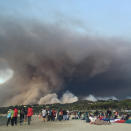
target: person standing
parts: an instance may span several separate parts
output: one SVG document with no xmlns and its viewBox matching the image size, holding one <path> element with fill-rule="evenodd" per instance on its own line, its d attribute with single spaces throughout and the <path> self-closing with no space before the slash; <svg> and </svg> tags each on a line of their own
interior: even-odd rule
<svg viewBox="0 0 131 131">
<path fill-rule="evenodd" d="M 81 112 L 79 110 L 78 115 L 78 119 L 82 118 L 81 117 Z"/>
<path fill-rule="evenodd" d="M 47 111 L 48 117 L 47 116 L 49 122 L 50 121 L 51 121 L 52 112 L 51 109 L 47 109 L 49 110 Z"/>
<path fill-rule="evenodd" d="M 14 106 L 11 110 L 11 125 L 14 126 L 14 116 L 13 118 L 14 114 Z"/>
<path fill-rule="evenodd" d="M 108 121 L 110 124 L 110 118 L 111 120 L 112 112 L 110 108 L 108 111 L 107 109 L 107 114 L 106 112 Z"/>
<path fill-rule="evenodd" d="M 20 111 L 20 124 L 21 126 L 24 121 L 24 108 L 21 108 Z"/>
<path fill-rule="evenodd" d="M 18 110 L 15 106 L 13 118 L 14 121 L 14 124 L 17 125 L 17 120 L 18 114 Z"/>
<path fill-rule="evenodd" d="M 24 115 L 24 122 L 27 122 L 27 107 L 25 106 L 23 107 Z"/>
<path fill-rule="evenodd" d="M 67 111 L 65 110 L 63 110 L 63 120 L 67 120 Z"/>
<path fill-rule="evenodd" d="M 59 120 L 60 122 L 63 118 L 63 112 L 62 108 L 59 112 Z"/>
<path fill-rule="evenodd" d="M 87 123 L 90 122 L 89 116 L 87 111 L 85 114 L 85 119 Z"/>
<path fill-rule="evenodd" d="M 28 120 L 28 124 L 29 126 L 31 122 L 31 118 L 33 114 L 33 110 L 31 106 L 29 106 L 28 109 L 27 114 Z"/>
<path fill-rule="evenodd" d="M 55 121 L 56 113 L 55 109 L 53 109 L 52 112 L 52 121 Z"/>
<path fill-rule="evenodd" d="M 7 126 L 10 124 L 11 120 L 11 110 L 10 108 L 7 114 Z"/>
<path fill-rule="evenodd" d="M 43 120 L 45 123 L 46 121 L 47 112 L 45 108 L 42 110 L 42 114 Z"/>
</svg>

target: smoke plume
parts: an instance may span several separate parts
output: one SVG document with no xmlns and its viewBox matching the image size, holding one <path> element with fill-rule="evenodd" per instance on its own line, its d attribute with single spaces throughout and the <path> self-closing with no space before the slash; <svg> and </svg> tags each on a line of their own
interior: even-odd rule
<svg viewBox="0 0 131 131">
<path fill-rule="evenodd" d="M 84 100 L 86 100 L 95 102 L 99 100 L 105 100 L 103 101 L 112 100 L 119 100 L 117 98 L 113 96 L 105 97 L 95 97 L 95 96 L 90 94 L 90 95 L 84 98 Z"/>
<path fill-rule="evenodd" d="M 0 63 L 0 71 L 5 72 L 9 69 L 12 73 L 11 78 L 0 86 L 0 105 L 28 104 L 41 103 L 54 103 L 60 102 L 65 103 L 69 101 L 75 101 L 78 99 L 73 95 L 69 94 L 69 98 L 65 93 L 60 101 L 57 96 L 61 96 L 66 90 L 72 91 L 71 92 L 76 95 L 80 98 L 84 98 L 88 94 L 95 92 L 95 95 L 102 96 L 104 93 L 104 96 L 114 95 L 120 97 L 124 97 L 129 94 L 131 82 L 130 83 L 131 71 L 131 64 L 130 59 L 131 55 L 130 51 L 131 47 L 129 42 L 121 39 L 122 38 L 110 38 L 91 36 L 88 34 L 75 31 L 71 29 L 56 25 L 50 24 L 46 24 L 39 21 L 23 20 L 15 19 L 10 19 L 1 16 L 0 25 L 0 62 L 1 60 L 5 61 L 6 65 L 4 68 L 1 62 Z M 1 75 L 0 79 L 2 79 Z"/>
<path fill-rule="evenodd" d="M 57 94 L 56 93 L 45 95 L 47 96 L 42 97 L 38 103 L 41 104 L 48 104 L 59 103 L 63 104 L 68 103 L 72 103 L 78 101 L 78 97 L 71 93 L 72 92 L 66 91 L 60 99 L 59 99 Z"/>
</svg>

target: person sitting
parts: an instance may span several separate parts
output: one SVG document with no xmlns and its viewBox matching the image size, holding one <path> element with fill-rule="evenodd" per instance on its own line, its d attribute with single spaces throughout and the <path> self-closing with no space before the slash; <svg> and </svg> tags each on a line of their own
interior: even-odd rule
<svg viewBox="0 0 131 131">
<path fill-rule="evenodd" d="M 92 115 L 89 116 L 90 124 L 94 124 L 97 118 Z"/>
</svg>

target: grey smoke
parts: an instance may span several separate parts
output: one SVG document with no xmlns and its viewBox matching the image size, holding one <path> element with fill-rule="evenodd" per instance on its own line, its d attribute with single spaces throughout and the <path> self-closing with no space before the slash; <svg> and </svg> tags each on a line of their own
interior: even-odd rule
<svg viewBox="0 0 131 131">
<path fill-rule="evenodd" d="M 99 100 L 105 100 L 103 101 L 112 100 L 117 100 L 119 99 L 114 96 L 102 97 L 95 97 L 94 95 L 90 94 L 90 95 L 84 98 L 83 100 L 86 100 L 95 102 Z"/>
<path fill-rule="evenodd" d="M 45 95 L 47 96 L 42 97 L 38 103 L 39 104 L 50 104 L 59 103 L 63 104 L 68 103 L 72 103 L 78 101 L 78 97 L 71 93 L 72 92 L 66 91 L 60 99 L 59 99 L 57 94 L 56 93 Z"/>
<path fill-rule="evenodd" d="M 0 59 L 2 59 L 8 63 L 8 69 L 13 70 L 14 74 L 10 81 L 4 84 L 0 89 L 0 105 L 23 104 L 31 104 L 38 103 L 44 96 L 51 97 L 47 94 L 53 94 L 57 101 L 57 95 L 68 90 L 75 94 L 79 97 L 82 98 L 86 96 L 87 92 L 92 93 L 95 89 L 96 95 L 101 95 L 100 92 L 102 92 L 108 96 L 115 91 L 115 95 L 120 96 L 125 96 L 129 94 L 131 84 L 129 80 L 131 75 L 131 71 L 130 67 L 131 65 L 130 58 L 131 54 L 130 51 L 131 47 L 129 42 L 121 39 L 122 38 L 110 38 L 91 36 L 88 34 L 83 34 L 61 26 L 48 24 L 43 23 L 38 21 L 11 19 L 1 16 L 0 25 Z M 126 84 L 119 87 L 118 81 L 122 81 Z M 115 85 L 112 81 L 116 81 L 118 85 L 114 89 Z M 102 84 L 98 82 L 99 79 L 104 80 Z M 110 87 L 104 82 L 112 83 Z M 99 85 L 92 85 L 95 83 Z M 95 82 L 92 84 L 92 80 Z M 0 62 L 0 67 L 2 66 Z M 119 91 L 116 93 L 117 89 Z"/>
<path fill-rule="evenodd" d="M 2 59 L 0 59 L 0 85 L 4 84 L 6 82 L 12 78 L 13 76 L 13 72 L 10 68 L 9 70 L 8 64 L 9 63 L 7 63 Z"/>
</svg>

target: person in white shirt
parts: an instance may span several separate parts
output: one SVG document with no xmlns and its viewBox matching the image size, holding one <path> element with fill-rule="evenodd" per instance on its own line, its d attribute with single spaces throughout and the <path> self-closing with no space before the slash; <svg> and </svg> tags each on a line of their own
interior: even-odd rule
<svg viewBox="0 0 131 131">
<path fill-rule="evenodd" d="M 45 108 L 42 110 L 42 113 L 43 121 L 46 122 L 46 118 L 47 112 Z"/>
<path fill-rule="evenodd" d="M 93 116 L 89 116 L 90 122 L 90 124 L 94 124 L 97 118 Z"/>
</svg>

